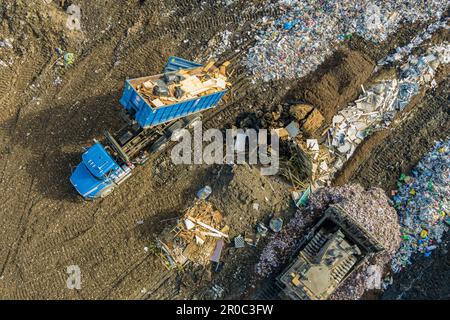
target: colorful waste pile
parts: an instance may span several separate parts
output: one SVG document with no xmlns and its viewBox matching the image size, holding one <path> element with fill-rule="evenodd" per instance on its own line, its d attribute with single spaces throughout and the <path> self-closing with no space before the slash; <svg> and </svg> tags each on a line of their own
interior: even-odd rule
<svg viewBox="0 0 450 320">
<path fill-rule="evenodd" d="M 424 2 L 419 0 L 411 1 L 346 1 L 280 0 L 271 5 L 282 14 L 275 18 L 265 17 L 254 27 L 256 44 L 249 49 L 245 63 L 247 67 L 256 77 L 265 81 L 284 79 L 301 78 L 317 68 L 325 59 L 331 55 L 333 50 L 341 41 L 351 38 L 352 34 L 357 34 L 369 40 L 377 42 L 386 40 L 388 36 L 396 31 L 401 21 L 408 22 L 427 21 L 433 18 L 440 18 L 449 5 L 436 0 Z"/>
<path fill-rule="evenodd" d="M 212 262 L 219 262 L 222 249 L 224 245 L 224 241 L 228 239 L 228 235 L 229 227 L 225 224 L 222 214 L 213 208 L 212 204 L 202 200 L 198 200 L 192 207 L 186 210 L 183 217 L 173 229 L 162 233 L 158 240 L 158 246 L 161 250 L 161 256 L 166 267 L 170 269 L 183 265 L 189 261 L 205 266 Z"/>
<path fill-rule="evenodd" d="M 392 270 L 397 273 L 412 263 L 413 256 L 420 253 L 428 257 L 441 242 L 442 236 L 449 230 L 450 221 L 450 140 L 437 142 L 431 151 L 418 164 L 412 171 L 410 175 L 403 174 L 398 181 L 398 189 L 392 199 L 400 219 L 402 238 L 401 247 L 392 261 Z"/>
</svg>

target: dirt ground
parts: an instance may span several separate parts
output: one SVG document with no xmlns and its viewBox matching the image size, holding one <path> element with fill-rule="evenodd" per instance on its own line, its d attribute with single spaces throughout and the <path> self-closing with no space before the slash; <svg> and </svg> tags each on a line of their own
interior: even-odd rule
<svg viewBox="0 0 450 320">
<path fill-rule="evenodd" d="M 104 130 L 114 131 L 120 127 L 118 102 L 125 79 L 159 73 L 170 54 L 201 62 L 205 61 L 223 31 L 229 30 L 242 37 L 242 43 L 225 51 L 218 60 L 231 60 L 233 86 L 222 109 L 205 112 L 204 127 L 225 129 L 238 124 L 242 118 L 267 114 L 294 101 L 304 100 L 317 106 L 329 123 L 337 110 L 357 97 L 363 84 L 370 80 L 375 62 L 397 46 L 408 43 L 422 26 L 408 26 L 377 48 L 357 37 L 346 43 L 313 74 L 297 82 L 281 81 L 255 85 L 239 63 L 251 42 L 246 33 L 257 19 L 269 14 L 257 1 L 237 1 L 226 7 L 215 1 L 200 2 L 192 0 L 130 1 L 123 7 L 112 0 L 95 1 L 81 0 L 75 1 L 82 9 L 82 33 L 66 29 L 64 10 L 72 1 L 36 1 L 6 0 L 0 6 L 0 38 L 14 37 L 14 49 L 1 59 L 13 58 L 14 63 L 0 72 L 0 166 L 0 298 L 31 299 L 171 299 L 238 298 L 245 295 L 259 248 L 225 249 L 224 268 L 219 274 L 188 265 L 186 272 L 167 272 L 158 258 L 144 250 L 164 228 L 171 225 L 194 200 L 196 191 L 208 183 L 212 188 L 211 202 L 222 212 L 231 228 L 230 236 L 252 234 L 257 221 L 267 221 L 274 215 L 287 219 L 294 211 L 289 183 L 281 178 L 260 176 L 258 168 L 246 166 L 176 166 L 170 160 L 169 151 L 155 155 L 110 197 L 94 202 L 84 202 L 76 194 L 69 182 L 70 170 L 79 163 L 83 146 L 89 146 L 94 138 L 100 139 Z M 338 182 L 356 181 L 364 185 L 381 185 L 388 192 L 398 173 L 414 165 L 436 138 L 448 135 L 448 96 L 448 85 L 442 85 L 434 92 L 424 94 L 426 98 L 399 127 L 388 134 L 361 156 L 352 169 L 346 169 Z M 79 265 L 82 273 L 82 290 L 68 290 L 66 268 L 71 265 Z M 69 68 L 57 67 L 57 47 L 76 54 L 75 64 Z M 399 148 L 398 158 L 403 160 L 399 166 L 389 160 L 393 148 Z M 224 288 L 220 296 L 210 288 L 215 284 Z M 388 165 L 396 166 L 394 171 L 381 170 Z M 436 260 L 435 268 L 444 267 L 442 260 Z M 62 79 L 61 85 L 54 85 L 58 76 Z M 400 144 L 414 139 L 418 144 Z M 447 72 L 441 78 L 448 84 Z"/>
</svg>

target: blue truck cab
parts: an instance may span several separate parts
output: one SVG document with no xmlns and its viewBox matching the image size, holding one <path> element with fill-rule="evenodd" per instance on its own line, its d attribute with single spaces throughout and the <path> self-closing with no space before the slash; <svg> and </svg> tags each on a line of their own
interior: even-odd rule
<svg viewBox="0 0 450 320">
<path fill-rule="evenodd" d="M 70 180 L 72 184 L 80 195 L 86 199 L 92 199 L 105 197 L 111 193 L 114 189 L 114 187 L 120 183 L 129 176 L 131 172 L 131 168 L 125 165 L 121 166 L 116 162 L 102 145 L 98 141 L 82 155 L 82 161 L 76 168 L 72 174 Z"/>
<path fill-rule="evenodd" d="M 215 107 L 227 90 L 219 90 L 210 94 L 181 101 L 158 108 L 149 104 L 147 100 L 136 90 L 136 84 L 149 79 L 157 79 L 163 75 L 153 76 L 126 80 L 125 87 L 120 103 L 123 107 L 130 122 L 114 136 L 106 131 L 105 136 L 108 144 L 103 145 L 98 141 L 83 153 L 81 162 L 72 173 L 70 179 L 71 183 L 80 195 L 87 200 L 106 197 L 120 184 L 129 178 L 136 164 L 142 164 L 142 153 L 154 152 L 165 144 L 175 130 L 188 125 L 190 121 L 194 121 L 196 113 Z M 198 70 L 204 67 L 200 64 L 176 57 L 170 57 L 164 69 L 164 73 L 175 73 L 182 69 Z M 159 130 L 154 130 L 155 126 Z M 165 132 L 162 136 L 160 132 Z M 149 149 L 144 152 L 143 149 Z"/>
</svg>

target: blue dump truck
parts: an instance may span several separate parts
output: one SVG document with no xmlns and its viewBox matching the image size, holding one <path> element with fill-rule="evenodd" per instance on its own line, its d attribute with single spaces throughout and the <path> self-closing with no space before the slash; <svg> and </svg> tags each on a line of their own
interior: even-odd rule
<svg viewBox="0 0 450 320">
<path fill-rule="evenodd" d="M 200 112 L 217 106 L 231 84 L 227 82 L 226 72 L 227 62 L 218 67 L 211 61 L 203 65 L 176 57 L 170 57 L 163 74 L 135 79 L 126 80 L 124 91 L 119 103 L 124 107 L 122 117 L 125 125 L 119 131 L 113 134 L 105 132 L 105 139 L 101 142 L 94 140 L 95 144 L 84 152 L 81 162 L 72 173 L 70 180 L 72 184 L 82 197 L 89 200 L 106 197 L 119 185 L 129 178 L 133 169 L 138 165 L 144 164 L 151 153 L 162 149 L 167 144 L 175 130 L 187 127 L 200 119 Z"/>
</svg>

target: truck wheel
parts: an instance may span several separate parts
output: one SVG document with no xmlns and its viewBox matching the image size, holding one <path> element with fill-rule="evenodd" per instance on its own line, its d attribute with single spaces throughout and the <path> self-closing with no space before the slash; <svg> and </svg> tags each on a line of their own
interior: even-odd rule
<svg viewBox="0 0 450 320">
<path fill-rule="evenodd" d="M 149 151 L 151 153 L 157 152 L 162 150 L 166 147 L 168 140 L 164 136 L 160 138 L 150 147 Z"/>
<path fill-rule="evenodd" d="M 105 188 L 100 191 L 99 196 L 100 198 L 104 198 L 111 194 L 113 192 L 114 188 L 113 186 L 110 186 Z"/>
</svg>

